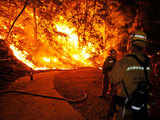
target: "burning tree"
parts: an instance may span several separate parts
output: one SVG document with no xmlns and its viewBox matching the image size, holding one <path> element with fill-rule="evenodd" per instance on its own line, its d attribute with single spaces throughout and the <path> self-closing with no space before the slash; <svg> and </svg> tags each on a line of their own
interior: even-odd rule
<svg viewBox="0 0 160 120">
<path fill-rule="evenodd" d="M 0 34 L 0 38 L 5 40 L 5 41 L 10 47 L 16 57 L 24 63 L 30 67 L 35 70 L 44 69 L 70 69 L 80 67 L 98 67 L 102 65 L 104 60 L 107 55 L 107 50 L 112 47 L 122 52 L 120 48 L 124 48 L 127 46 L 128 38 L 128 33 L 132 32 L 137 25 L 137 17 L 133 16 L 129 11 L 124 11 L 129 8 L 124 9 L 120 2 L 116 1 L 104 0 L 25 0 L 7 0 L 5 1 L 0 1 L 0 13 L 1 11 L 0 20 L 0 28 L 1 32 Z"/>
</svg>

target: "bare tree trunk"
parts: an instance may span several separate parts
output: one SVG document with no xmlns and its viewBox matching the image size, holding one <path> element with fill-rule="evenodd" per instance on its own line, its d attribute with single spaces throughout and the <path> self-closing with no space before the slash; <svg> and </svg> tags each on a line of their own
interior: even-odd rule
<svg viewBox="0 0 160 120">
<path fill-rule="evenodd" d="M 8 0 L 8 7 L 9 5 L 8 10 L 9 13 L 10 14 L 12 13 L 11 12 L 10 7 L 11 3 L 10 2 L 12 1 Z M 9 23 L 9 28 L 11 24 L 10 25 L 11 21 L 11 17 L 9 16 L 9 21 L 8 19 Z"/>
<path fill-rule="evenodd" d="M 85 46 L 86 42 L 86 30 L 88 23 L 87 19 L 88 15 L 88 0 L 85 0 L 85 12 L 84 19 L 83 20 L 85 21 L 83 21 L 85 25 L 84 25 L 83 38 L 83 42 Z"/>
<path fill-rule="evenodd" d="M 30 0 L 26 0 L 23 8 L 16 18 L 15 19 L 12 24 L 9 30 L 8 34 L 6 38 L 7 41 L 8 39 L 8 38 L 12 29 L 13 28 L 15 23 L 23 12 L 24 12 L 25 9 L 28 4 L 28 1 Z"/>
<path fill-rule="evenodd" d="M 34 18 L 34 40 L 37 41 L 37 26 L 36 13 L 36 8 L 34 6 L 33 10 Z"/>
</svg>

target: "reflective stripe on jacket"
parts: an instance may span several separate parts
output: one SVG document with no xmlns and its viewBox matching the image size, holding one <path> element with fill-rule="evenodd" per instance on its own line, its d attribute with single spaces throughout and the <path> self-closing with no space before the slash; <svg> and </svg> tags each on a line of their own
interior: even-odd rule
<svg viewBox="0 0 160 120">
<path fill-rule="evenodd" d="M 129 94 L 129 95 L 136 89 L 137 85 L 140 81 L 144 81 L 145 80 L 144 69 L 143 67 L 139 65 L 139 64 L 134 58 L 125 56 L 125 57 L 122 58 L 122 59 L 115 63 L 115 64 L 112 70 L 109 75 L 110 80 L 112 85 L 113 85 L 113 90 L 111 90 L 115 93 L 113 94 L 116 94 L 120 96 L 126 96 L 126 94 L 124 90 L 123 89 L 122 85 L 120 81 L 124 80 L 127 90 Z M 144 61 L 144 57 L 137 54 L 135 54 L 137 57 L 143 61 Z M 152 67 L 147 67 L 148 74 L 148 78 L 150 76 L 151 68 Z"/>
</svg>

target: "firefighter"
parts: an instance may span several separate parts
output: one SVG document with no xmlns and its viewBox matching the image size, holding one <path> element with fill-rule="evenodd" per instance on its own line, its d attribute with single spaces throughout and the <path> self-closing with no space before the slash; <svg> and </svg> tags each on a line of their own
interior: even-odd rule
<svg viewBox="0 0 160 120">
<path fill-rule="evenodd" d="M 146 35 L 143 31 L 137 30 L 131 37 L 130 41 L 131 39 L 130 51 L 129 55 L 124 56 L 124 57 L 115 63 L 115 64 L 109 75 L 109 76 L 111 83 L 112 101 L 111 106 L 111 110 L 109 111 L 109 115 L 112 115 L 113 119 L 119 120 L 140 120 L 142 119 L 147 120 L 148 118 L 147 108 L 146 101 L 143 105 L 142 107 L 143 108 L 139 107 L 132 106 L 133 109 L 130 109 L 130 107 L 126 107 L 128 103 L 128 101 L 132 98 L 136 98 L 132 96 L 135 90 L 136 91 L 139 84 L 143 82 L 147 84 L 146 91 L 148 90 L 148 85 L 145 79 L 149 79 L 149 77 L 151 70 L 151 66 L 149 63 L 149 59 L 145 54 L 145 50 L 148 42 L 147 41 Z M 147 67 L 140 65 L 140 61 L 146 65 Z M 135 99 L 138 100 L 139 96 Z M 148 72 L 144 72 L 144 68 L 146 71 Z"/>
<path fill-rule="evenodd" d="M 116 61 L 117 53 L 115 49 L 111 48 L 109 51 L 109 55 L 105 60 L 103 66 L 103 70 L 102 68 L 103 72 L 103 88 L 101 97 L 104 98 L 105 98 L 106 95 L 110 93 L 110 89 L 109 85 L 110 87 L 109 77 L 108 79 L 108 74 L 111 70 Z"/>
</svg>

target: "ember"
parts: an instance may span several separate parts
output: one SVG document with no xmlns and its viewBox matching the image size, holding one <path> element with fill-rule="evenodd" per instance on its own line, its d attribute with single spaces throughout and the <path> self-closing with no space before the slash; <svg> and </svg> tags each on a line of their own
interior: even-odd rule
<svg viewBox="0 0 160 120">
<path fill-rule="evenodd" d="M 136 21 L 137 17 L 133 18 L 129 17 L 130 12 L 126 13 L 122 10 L 120 10 L 121 5 L 117 0 L 116 2 L 91 0 L 62 0 L 57 2 L 50 0 L 45 1 L 39 0 L 39 2 L 28 2 L 27 6 L 24 11 L 18 19 L 15 24 L 9 36 L 6 40 L 13 52 L 16 57 L 21 61 L 30 67 L 35 70 L 50 69 L 71 69 L 81 67 L 98 67 L 102 66 L 103 62 L 107 55 L 107 50 L 112 47 L 118 50 L 122 45 L 128 37 L 128 33 L 132 31 L 136 26 Z M 2 31 L 0 34 L 0 39 L 6 38 L 9 29 L 14 20 L 21 10 L 24 4 L 24 2 L 17 0 L 10 0 L 8 1 L 0 1 L 1 6 L 0 7 L 1 14 L 0 19 L 0 30 Z M 128 28 L 124 27 L 128 24 Z"/>
</svg>

